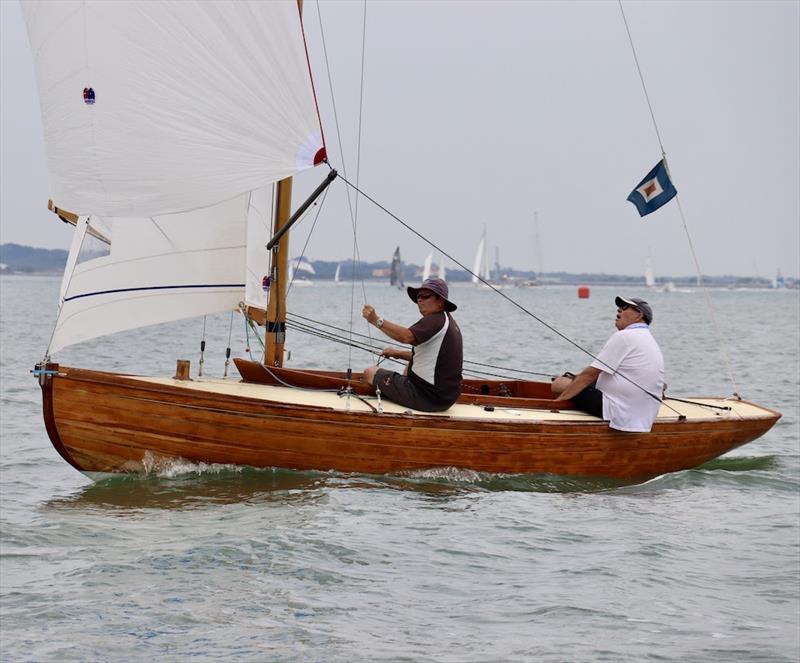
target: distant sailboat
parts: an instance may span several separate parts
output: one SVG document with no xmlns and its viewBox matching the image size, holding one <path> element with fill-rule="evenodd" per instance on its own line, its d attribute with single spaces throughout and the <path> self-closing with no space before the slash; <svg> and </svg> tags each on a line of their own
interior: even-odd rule
<svg viewBox="0 0 800 663">
<path fill-rule="evenodd" d="M 646 261 L 645 274 L 645 285 L 649 288 L 654 288 L 656 284 L 653 269 L 651 256 L 650 258 L 649 254 Z"/>
<path fill-rule="evenodd" d="M 403 273 L 403 264 L 401 259 L 399 245 L 395 250 L 392 260 L 390 274 L 390 284 L 400 289 L 404 288 Z"/>
<path fill-rule="evenodd" d="M 645 284 L 648 289 L 664 292 L 676 292 L 677 290 L 674 283 L 671 281 L 666 282 L 661 286 L 657 286 L 652 263 L 652 257 L 648 254 L 646 261 L 644 276 L 645 280 Z"/>
<path fill-rule="evenodd" d="M 446 280 L 446 268 L 445 268 L 443 256 L 440 257 L 438 268 L 438 278 L 442 280 Z"/>
<path fill-rule="evenodd" d="M 491 278 L 488 261 L 488 252 L 486 248 L 486 230 L 484 226 L 483 233 L 478 245 L 473 266 L 472 284 L 478 284 L 482 280 L 488 283 Z"/>
<path fill-rule="evenodd" d="M 431 271 L 433 256 L 432 250 L 427 256 L 424 263 L 423 268 L 421 280 L 424 281 L 431 277 Z"/>
<path fill-rule="evenodd" d="M 292 260 L 289 262 L 288 271 L 288 283 L 292 286 L 306 287 L 313 285 L 313 282 L 307 277 L 303 275 L 298 275 L 298 272 L 304 272 L 312 274 L 316 274 L 314 267 L 308 262 L 304 258 L 300 257 Z"/>
<path fill-rule="evenodd" d="M 338 264 L 335 273 L 334 278 L 334 282 L 336 283 L 340 283 L 341 281 L 340 277 L 341 269 L 341 264 Z"/>
</svg>

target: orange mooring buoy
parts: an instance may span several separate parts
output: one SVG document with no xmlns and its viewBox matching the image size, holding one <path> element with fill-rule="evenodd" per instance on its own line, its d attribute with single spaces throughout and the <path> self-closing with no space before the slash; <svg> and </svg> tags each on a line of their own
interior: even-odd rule
<svg viewBox="0 0 800 663">
<path fill-rule="evenodd" d="M 590 295 L 590 291 L 589 287 L 585 286 L 579 286 L 578 291 L 577 289 L 578 295 L 578 297 L 582 299 L 587 299 Z"/>
</svg>

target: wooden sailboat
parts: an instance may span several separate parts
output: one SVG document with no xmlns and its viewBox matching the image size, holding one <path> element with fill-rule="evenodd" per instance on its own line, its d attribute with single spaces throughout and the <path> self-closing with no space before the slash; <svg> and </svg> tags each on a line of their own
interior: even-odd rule
<svg viewBox="0 0 800 663">
<path fill-rule="evenodd" d="M 292 1 L 266 3 L 225 5 L 225 26 L 237 39 L 225 39 L 215 19 L 219 6 L 211 2 L 188 6 L 178 3 L 53 3 L 45 11 L 23 4 L 36 62 L 55 212 L 75 219 L 76 231 L 61 291 L 59 315 L 46 358 L 36 369 L 42 391 L 45 426 L 55 448 L 70 465 L 85 473 L 147 472 L 178 459 L 207 463 L 378 473 L 448 467 L 507 473 L 549 473 L 637 480 L 696 466 L 763 435 L 778 419 L 779 413 L 742 400 L 703 398 L 665 403 L 651 433 L 620 433 L 606 423 L 551 400 L 549 382 L 467 379 L 460 401 L 443 413 L 421 413 L 379 399 L 357 374 L 282 368 L 286 323 L 287 231 L 310 200 L 290 217 L 291 175 L 325 161 L 325 149 L 305 52 L 298 6 Z M 224 310 L 238 310 L 266 326 L 264 362 L 234 360 L 243 380 L 189 377 L 188 362 L 179 362 L 174 377 L 145 377 L 63 366 L 50 360 L 50 354 L 74 343 L 125 329 Z M 88 61 L 71 62 L 58 43 L 84 43 L 102 30 L 102 49 L 86 49 Z M 108 255 L 78 264 L 77 257 L 87 236 L 109 243 Z M 74 91 L 85 87 L 91 75 L 95 87 L 85 107 L 73 102 Z M 332 170 L 315 195 L 336 177 Z M 280 124 L 262 130 L 265 118 Z"/>
</svg>

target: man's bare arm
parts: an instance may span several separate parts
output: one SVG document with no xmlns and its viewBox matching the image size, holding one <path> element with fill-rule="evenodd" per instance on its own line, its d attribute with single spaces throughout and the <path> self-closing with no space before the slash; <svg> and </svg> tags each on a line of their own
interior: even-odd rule
<svg viewBox="0 0 800 663">
<path fill-rule="evenodd" d="M 584 389 L 594 383 L 600 374 L 601 370 L 591 366 L 587 366 L 574 378 L 570 384 L 555 400 L 568 400 L 580 393 Z"/>
<path fill-rule="evenodd" d="M 398 342 L 411 345 L 416 340 L 412 332 L 407 328 L 385 319 L 379 329 L 389 337 Z M 362 315 L 368 322 L 377 326 L 377 323 L 380 318 L 373 307 L 367 303 L 362 310 Z"/>
</svg>

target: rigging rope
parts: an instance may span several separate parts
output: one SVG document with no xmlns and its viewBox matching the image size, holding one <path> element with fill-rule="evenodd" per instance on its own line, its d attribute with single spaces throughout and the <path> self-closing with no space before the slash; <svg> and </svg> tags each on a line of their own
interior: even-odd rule
<svg viewBox="0 0 800 663">
<path fill-rule="evenodd" d="M 361 62 L 359 100 L 358 129 L 356 164 L 356 183 L 360 183 L 361 147 L 362 143 L 363 125 L 364 81 L 366 42 L 366 32 L 367 2 L 364 0 L 363 7 Z M 359 196 L 355 197 L 355 212 L 353 228 L 353 261 L 354 265 L 358 250 L 357 239 Z M 350 327 L 351 338 L 354 324 L 355 290 L 355 268 L 351 280 Z M 348 378 L 352 370 L 352 357 L 351 350 L 348 350 Z M 366 293 L 364 297 L 366 302 Z"/>
<path fill-rule="evenodd" d="M 204 359 L 204 354 L 206 343 L 206 320 L 207 316 L 203 316 L 203 329 L 201 343 L 200 355 L 199 364 L 198 377 L 202 377 L 203 373 Z"/>
<path fill-rule="evenodd" d="M 312 324 L 332 329 L 347 334 L 349 331 L 331 324 L 309 318 L 298 314 L 288 313 L 291 318 L 297 318 L 307 322 L 299 322 L 292 320 L 289 324 L 295 329 L 338 343 L 347 343 L 351 342 L 347 337 L 323 330 L 315 329 Z M 475 367 L 486 368 L 542 377 L 551 378 L 555 372 L 544 373 L 468 360 L 464 360 L 464 364 L 468 364 Z M 379 346 L 363 342 L 353 342 L 353 347 L 375 354 L 379 354 Z M 497 374 L 475 368 L 470 372 L 500 377 L 511 380 L 520 379 L 513 376 Z M 358 336 L 372 341 L 371 337 L 354 332 L 353 336 Z M 388 343 L 397 347 L 404 347 L 403 345 L 389 340 Z"/>
<path fill-rule="evenodd" d="M 234 311 L 231 309 L 230 316 L 229 331 L 227 347 L 226 348 L 226 358 L 225 360 L 223 377 L 227 377 L 230 360 L 231 350 L 231 342 L 233 322 Z"/>
<path fill-rule="evenodd" d="M 720 341 L 720 345 L 726 366 L 727 373 L 733 387 L 734 395 L 738 396 L 738 390 L 724 338 L 717 322 L 716 313 L 708 290 L 703 283 L 702 272 L 699 262 L 680 201 L 680 197 L 677 193 L 675 197 L 683 227 L 689 246 L 697 276 L 697 284 L 705 296 L 706 302 L 717 337 Z M 620 10 L 639 77 L 662 155 L 667 173 L 671 181 L 675 181 L 670 170 L 660 132 L 656 120 L 652 104 L 646 86 L 644 78 L 630 30 L 621 0 L 618 0 Z"/>
<path fill-rule="evenodd" d="M 320 4 L 318 0 L 316 4 L 322 45 L 330 94 L 339 149 L 342 161 L 341 171 L 347 178 L 347 171 L 340 126 L 335 98 L 333 82 L 327 48 Z M 346 194 L 350 216 L 351 225 L 353 232 L 353 251 L 351 279 L 351 302 L 350 329 L 353 329 L 353 309 L 356 272 L 361 263 L 357 237 L 357 214 L 358 200 L 356 196 L 355 210 L 348 187 Z M 366 0 L 364 4 L 364 15 L 362 27 L 362 58 L 360 96 L 361 102 L 359 110 L 359 136 L 356 180 L 359 181 L 360 171 L 360 148 L 363 102 L 365 41 L 366 27 Z M 362 294 L 365 302 L 367 300 L 364 282 L 362 277 L 361 284 Z M 368 326 L 368 331 L 371 339 L 371 330 Z M 350 357 L 348 357 L 348 365 L 350 365 Z"/>
<path fill-rule="evenodd" d="M 319 203 L 313 203 L 317 207 L 317 211 L 314 220 L 306 238 L 297 263 L 297 268 L 293 268 L 292 273 L 292 278 L 288 284 L 286 293 L 287 297 L 292 287 L 299 267 L 305 259 L 306 250 L 316 226 L 318 220 L 326 199 L 329 189 L 326 188 Z M 306 216 L 304 215 L 298 220 L 298 224 Z M 310 207 L 306 214 L 310 211 Z"/>
</svg>

